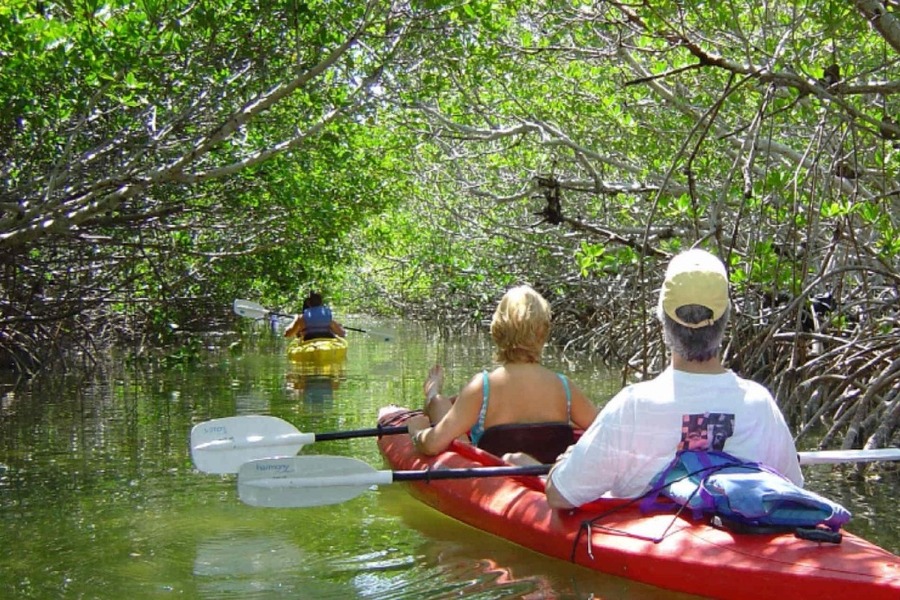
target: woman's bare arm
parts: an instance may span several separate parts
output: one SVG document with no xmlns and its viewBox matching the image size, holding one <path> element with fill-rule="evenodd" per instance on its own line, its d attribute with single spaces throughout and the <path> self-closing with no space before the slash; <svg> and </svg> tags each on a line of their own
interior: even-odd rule
<svg viewBox="0 0 900 600">
<path fill-rule="evenodd" d="M 575 426 L 582 429 L 587 429 L 591 424 L 599 413 L 600 409 L 589 399 L 588 399 L 578 387 L 570 382 L 570 387 L 572 394 L 571 419 Z"/>
</svg>

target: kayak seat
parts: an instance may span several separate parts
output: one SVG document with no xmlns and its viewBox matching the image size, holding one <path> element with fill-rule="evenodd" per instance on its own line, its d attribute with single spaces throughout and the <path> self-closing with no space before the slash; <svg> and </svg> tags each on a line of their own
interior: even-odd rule
<svg viewBox="0 0 900 600">
<path fill-rule="evenodd" d="M 547 422 L 545 423 L 507 424 L 493 426 L 486 428 L 478 443 L 478 447 L 499 457 L 506 453 L 519 452 L 527 453 L 542 463 L 551 464 L 555 462 L 557 457 L 565 451 L 575 440 L 574 430 L 568 423 L 558 422 Z"/>
</svg>

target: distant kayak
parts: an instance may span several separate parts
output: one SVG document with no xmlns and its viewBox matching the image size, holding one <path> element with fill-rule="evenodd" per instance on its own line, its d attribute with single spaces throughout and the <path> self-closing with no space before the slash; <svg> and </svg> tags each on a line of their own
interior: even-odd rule
<svg viewBox="0 0 900 600">
<path fill-rule="evenodd" d="M 346 359 L 348 344 L 346 338 L 338 337 L 334 338 L 320 338 L 302 341 L 294 340 L 288 345 L 287 352 L 288 358 L 293 362 L 319 364 L 328 364 L 342 361 Z"/>
<path fill-rule="evenodd" d="M 718 599 L 783 600 L 787 598 L 900 600 L 900 557 L 844 530 L 839 544 L 799 539 L 792 534 L 739 534 L 715 528 L 705 520 L 667 512 L 642 514 L 637 505 L 621 499 L 599 500 L 577 510 L 554 510 L 547 504 L 542 480 L 536 476 L 517 476 L 409 481 L 410 493 L 424 503 L 453 518 L 527 548 L 592 569 L 667 589 Z M 499 458 L 471 445 L 454 441 L 448 450 L 436 456 L 425 456 L 414 451 L 409 435 L 389 435 L 378 438 L 379 450 L 393 470 L 413 470 L 468 469 L 504 465 Z M 393 406 L 381 409 L 378 426 L 404 426 L 412 411 Z"/>
</svg>

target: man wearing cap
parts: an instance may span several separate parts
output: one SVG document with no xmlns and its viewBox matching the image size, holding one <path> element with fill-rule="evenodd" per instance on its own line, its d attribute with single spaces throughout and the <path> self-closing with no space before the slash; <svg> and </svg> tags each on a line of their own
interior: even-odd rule
<svg viewBox="0 0 900 600">
<path fill-rule="evenodd" d="M 769 390 L 724 368 L 718 355 L 730 313 L 727 271 L 720 260 L 706 251 L 695 249 L 676 255 L 669 263 L 660 295 L 657 313 L 672 363 L 655 379 L 626 386 L 605 407 L 577 443 L 560 456 L 547 478 L 547 497 L 551 507 L 574 508 L 604 496 L 630 498 L 647 492 L 653 477 L 669 465 L 678 450 L 722 450 L 744 460 L 761 462 L 775 469 L 801 487 L 803 482 L 793 438 Z"/>
</svg>

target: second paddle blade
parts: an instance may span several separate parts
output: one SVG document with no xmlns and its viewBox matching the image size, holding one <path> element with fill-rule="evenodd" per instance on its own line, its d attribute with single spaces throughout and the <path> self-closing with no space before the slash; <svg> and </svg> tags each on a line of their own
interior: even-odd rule
<svg viewBox="0 0 900 600">
<path fill-rule="evenodd" d="M 216 474 L 237 473 L 241 465 L 247 462 L 263 458 L 290 456 L 297 454 L 305 443 L 312 443 L 315 439 L 314 435 L 299 432 L 293 425 L 277 417 L 260 415 L 219 418 L 201 423 L 193 428 L 191 434 L 191 455 L 197 469 L 203 472 Z"/>
<path fill-rule="evenodd" d="M 366 463 L 349 457 L 311 455 L 274 459 L 266 459 L 249 462 L 241 466 L 238 475 L 238 489 L 240 501 L 253 506 L 284 508 L 289 507 L 309 507 L 340 503 L 351 499 L 365 492 L 373 485 L 392 482 L 391 471 L 377 471 Z"/>
</svg>

